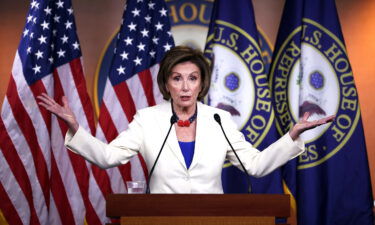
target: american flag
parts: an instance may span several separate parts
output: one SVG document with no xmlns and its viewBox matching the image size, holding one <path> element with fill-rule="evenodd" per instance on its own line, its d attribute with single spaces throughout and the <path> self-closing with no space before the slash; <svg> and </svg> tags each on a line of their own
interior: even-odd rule
<svg viewBox="0 0 375 225">
<path fill-rule="evenodd" d="M 163 100 L 157 85 L 156 78 L 159 68 L 159 63 L 166 52 L 174 46 L 174 42 L 170 29 L 170 23 L 167 8 L 164 0 L 128 0 L 123 15 L 121 28 L 117 36 L 115 51 L 108 77 L 106 83 L 100 109 L 99 124 L 97 128 L 96 136 L 103 141 L 108 142 L 112 140 L 122 131 L 126 130 L 128 125 L 132 120 L 136 110 L 159 103 Z M 98 169 L 94 168 L 94 173 L 104 196 L 108 193 L 122 193 L 126 192 L 126 181 L 133 180 L 144 180 L 147 176 L 147 169 L 141 155 L 134 158 L 128 163 L 120 167 L 108 170 L 104 173 Z"/>
<path fill-rule="evenodd" d="M 89 195 L 89 189 L 99 189 L 91 175 L 91 166 L 79 156 L 67 150 L 64 146 L 64 138 L 67 128 L 64 123 L 60 121 L 38 105 L 35 97 L 44 92 L 54 97 L 56 101 L 61 103 L 61 96 L 66 96 L 72 109 L 80 123 L 86 129 L 95 134 L 94 120 L 92 106 L 88 96 L 81 61 L 81 53 L 74 20 L 72 5 L 70 0 L 32 0 L 19 46 L 16 54 L 6 95 L 3 103 L 0 120 L 0 210 L 7 224 L 85 224 L 103 224 L 96 210 L 97 197 Z"/>
</svg>

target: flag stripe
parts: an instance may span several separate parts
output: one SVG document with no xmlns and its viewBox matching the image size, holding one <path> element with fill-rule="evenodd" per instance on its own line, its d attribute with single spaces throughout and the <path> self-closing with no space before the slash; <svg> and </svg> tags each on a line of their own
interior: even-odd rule
<svg viewBox="0 0 375 225">
<path fill-rule="evenodd" d="M 71 71 L 73 75 L 74 85 L 71 87 L 75 87 L 77 90 L 81 105 L 83 109 L 84 117 L 79 120 L 87 122 L 86 127 L 90 127 L 89 128 L 94 135 L 95 131 L 95 128 L 93 111 L 91 106 L 91 102 L 88 95 L 83 93 L 86 93 L 86 85 L 85 80 L 83 74 L 83 70 L 82 65 L 80 59 L 73 59 L 70 63 Z M 84 162 L 84 158 L 78 158 L 75 154 L 73 162 L 76 168 L 74 173 L 77 175 L 84 170 L 84 183 L 82 179 L 77 179 L 80 185 L 81 192 L 83 196 L 84 203 L 87 211 L 87 217 L 86 215 L 87 222 L 91 225 L 102 224 L 90 200 L 88 191 L 89 187 L 89 173 L 88 168 Z M 91 184 L 96 186 L 96 183 Z M 63 86 L 66 87 L 67 85 Z"/>
<path fill-rule="evenodd" d="M 50 185 L 48 179 L 49 175 L 44 157 L 41 149 L 37 140 L 38 140 L 36 135 L 35 130 L 29 115 L 23 107 L 23 105 L 18 95 L 13 93 L 17 93 L 17 88 L 15 83 L 13 77 L 11 77 L 9 83 L 7 94 L 8 102 L 9 100 L 9 105 L 13 112 L 18 112 L 15 114 L 13 114 L 14 118 L 21 130 L 30 149 L 34 163 L 39 166 L 36 167 L 36 175 L 41 185 L 45 200 L 48 208 L 49 202 L 49 187 Z"/>
<path fill-rule="evenodd" d="M 32 187 L 30 183 L 29 179 L 26 179 L 28 176 L 23 164 L 17 154 L 14 154 L 16 151 L 15 147 L 12 141 L 7 132 L 1 132 L 1 137 L 0 147 L 4 158 L 9 166 L 9 168 L 12 172 L 12 175 L 15 179 L 22 191 L 26 199 L 29 206 L 29 216 L 28 214 L 30 224 L 40 224 L 37 217 L 35 209 L 33 200 Z M 6 130 L 6 129 L 1 118 L 0 123 L 0 130 Z M 6 202 L 1 201 L 2 211 L 5 212 L 8 208 L 2 205 Z M 1 167 L 6 171 L 4 167 L 5 163 Z"/>
<path fill-rule="evenodd" d="M 131 94 L 127 85 L 125 82 L 123 82 L 119 84 L 115 86 L 114 85 L 114 90 L 117 96 L 119 102 L 122 108 L 122 109 L 125 113 L 128 121 L 131 122 L 136 111 L 135 105 Z"/>
<path fill-rule="evenodd" d="M 138 73 L 139 74 L 139 78 L 141 81 L 144 92 L 147 99 L 148 105 L 151 106 L 155 105 L 155 100 L 153 92 L 153 84 L 152 75 L 149 69 L 143 71 Z"/>
<path fill-rule="evenodd" d="M 83 203 L 87 209 L 91 207 L 91 205 L 88 201 L 88 184 L 89 174 L 85 163 L 83 159 L 79 156 L 69 151 L 66 150 L 58 157 L 59 159 L 66 158 L 68 159 L 66 160 L 72 164 L 65 162 L 63 164 L 57 163 L 60 173 L 70 177 L 69 180 L 72 179 L 72 185 L 64 185 L 67 192 L 73 194 L 78 197 L 73 203 L 71 200 L 71 207 L 77 224 L 84 220 L 84 215 L 82 212 L 78 212 L 73 209 L 77 208 L 78 209 L 83 208 Z M 67 65 L 62 66 L 56 71 L 54 71 L 53 75 L 55 87 L 55 100 L 58 102 L 65 95 L 63 89 L 63 85 L 61 84 L 61 80 L 72 80 L 70 72 L 60 73 L 60 69 L 65 68 L 69 70 L 70 64 L 65 64 Z M 52 139 L 61 144 L 55 149 L 59 150 L 64 149 L 64 143 L 63 136 L 67 131 L 67 126 L 60 119 L 56 122 L 58 122 L 61 132 L 58 131 L 56 136 Z M 65 87 L 74 87 L 74 85 L 65 85 Z M 60 156 L 68 154 L 68 157 Z M 77 191 L 79 187 L 80 193 L 77 193 Z M 62 167 L 64 171 L 60 171 Z M 83 197 L 83 202 L 80 201 Z M 91 215 L 96 217 L 96 214 Z M 59 75 L 63 73 L 63 76 Z M 75 177 L 72 175 L 75 174 Z M 58 139 L 59 141 L 55 140 Z"/>
<path fill-rule="evenodd" d="M 1 212 L 0 213 L 4 213 L 3 214 L 5 218 L 8 222 L 8 224 L 17 225 L 22 225 L 22 222 L 20 218 L 17 213 L 17 212 L 8 196 L 5 192 L 5 190 L 3 186 L 0 181 L 0 198 L 2 202 L 0 205 Z"/>
</svg>

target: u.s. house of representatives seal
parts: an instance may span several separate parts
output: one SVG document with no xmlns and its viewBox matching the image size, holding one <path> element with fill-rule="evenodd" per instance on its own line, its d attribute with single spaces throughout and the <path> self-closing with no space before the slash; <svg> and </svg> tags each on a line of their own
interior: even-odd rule
<svg viewBox="0 0 375 225">
<path fill-rule="evenodd" d="M 205 53 L 212 61 L 213 65 L 212 80 L 210 90 L 208 96 L 208 103 L 213 106 L 229 111 L 237 124 L 239 129 L 243 132 L 247 139 L 256 146 L 262 141 L 268 132 L 272 123 L 273 119 L 271 96 L 264 64 L 262 60 L 261 51 L 255 39 L 242 29 L 235 25 L 225 21 L 217 20 L 215 30 L 208 38 Z"/>
<path fill-rule="evenodd" d="M 309 19 L 303 19 L 303 25 L 295 29 L 284 42 L 275 57 L 275 61 L 271 69 L 270 78 L 272 85 L 271 89 L 275 105 L 275 111 L 278 131 L 282 134 L 288 132 L 292 125 L 302 118 L 304 112 L 310 112 L 312 120 L 331 115 L 336 115 L 335 122 L 318 127 L 312 130 L 307 131 L 301 135 L 306 144 L 306 152 L 300 156 L 298 169 L 304 169 L 316 166 L 328 160 L 344 146 L 354 131 L 360 116 L 357 92 L 354 83 L 353 76 L 344 45 L 340 39 L 323 26 Z"/>
</svg>

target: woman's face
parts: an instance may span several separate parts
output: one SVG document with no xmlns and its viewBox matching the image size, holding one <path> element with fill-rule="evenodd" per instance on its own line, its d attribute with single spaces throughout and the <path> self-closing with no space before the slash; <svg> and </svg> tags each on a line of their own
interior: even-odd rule
<svg viewBox="0 0 375 225">
<path fill-rule="evenodd" d="M 178 64 L 172 68 L 171 73 L 166 84 L 166 88 L 169 92 L 173 101 L 174 107 L 178 107 L 181 109 L 186 108 L 195 107 L 197 100 L 199 94 L 202 89 L 201 80 L 201 72 L 199 68 L 193 63 L 188 61 Z"/>
</svg>

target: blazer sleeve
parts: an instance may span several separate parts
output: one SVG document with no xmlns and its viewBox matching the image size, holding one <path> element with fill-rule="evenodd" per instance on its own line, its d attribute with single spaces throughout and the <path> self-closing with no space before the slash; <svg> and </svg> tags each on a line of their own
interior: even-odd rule
<svg viewBox="0 0 375 225">
<path fill-rule="evenodd" d="M 112 141 L 108 144 L 101 141 L 86 131 L 80 126 L 76 133 L 73 135 L 68 131 L 65 138 L 65 146 L 72 151 L 82 156 L 87 160 L 103 169 L 112 167 L 127 163 L 132 157 L 138 153 L 143 143 L 143 138 L 142 125 L 139 113 L 137 113 L 134 117 L 127 130 L 121 133 Z"/>
<path fill-rule="evenodd" d="M 236 125 L 231 118 L 229 113 L 225 113 L 222 118 L 224 118 L 223 125 L 226 125 L 224 129 L 226 130 L 228 138 L 247 171 L 251 175 L 257 177 L 265 176 L 294 158 L 303 153 L 305 148 L 303 142 L 299 137 L 297 140 L 293 141 L 288 133 L 262 151 L 260 151 L 255 148 L 248 142 L 246 140 L 243 134 L 238 130 Z M 228 144 L 227 158 L 232 164 L 242 170 L 243 170 L 235 155 Z"/>
</svg>

